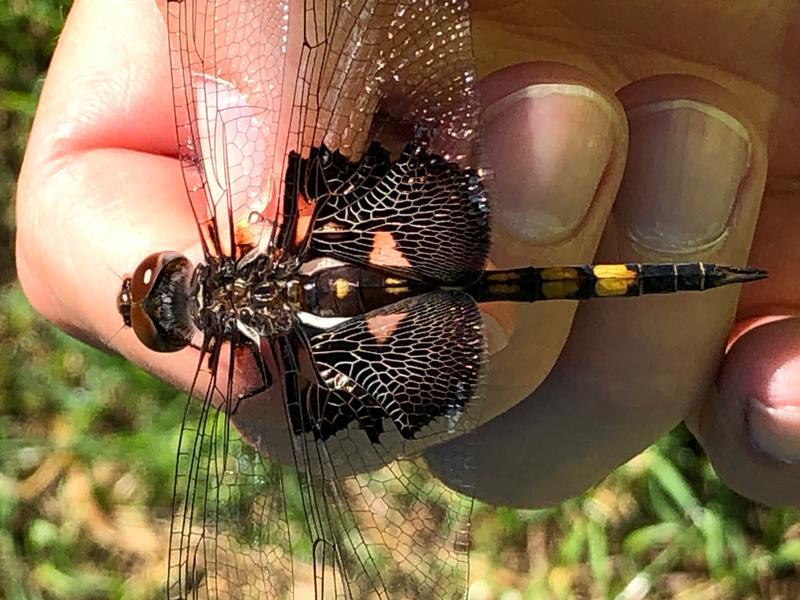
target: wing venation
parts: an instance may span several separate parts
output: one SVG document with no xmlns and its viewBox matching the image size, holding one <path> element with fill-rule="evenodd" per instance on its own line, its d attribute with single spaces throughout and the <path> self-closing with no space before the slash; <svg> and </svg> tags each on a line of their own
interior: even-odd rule
<svg viewBox="0 0 800 600">
<path fill-rule="evenodd" d="M 427 151 L 425 147 L 416 142 L 410 142 L 396 160 L 391 160 L 387 151 L 378 144 L 373 144 L 357 164 L 347 161 L 338 153 L 323 147 L 306 161 L 294 163 L 299 173 L 290 175 L 302 182 L 303 195 L 319 204 L 310 236 L 309 248 L 312 254 L 332 257 L 349 263 L 372 267 L 408 278 L 451 285 L 462 285 L 474 281 L 484 269 L 490 243 L 489 207 L 484 187 L 478 175 Z"/>
<path fill-rule="evenodd" d="M 483 190 L 475 171 L 459 169 L 475 165 L 478 111 L 466 0 L 180 0 L 166 3 L 179 157 L 205 260 L 249 256 L 252 250 L 283 258 L 295 247 L 423 281 L 447 283 L 467 282 L 483 266 L 488 244 L 488 217 Z M 237 415 L 240 371 L 235 341 L 207 331 L 201 366 L 208 385 L 198 409 L 187 406 L 178 455 L 170 553 L 170 598 L 453 598 L 465 595 L 466 548 L 471 502 L 440 486 L 420 461 L 397 458 L 413 454 L 416 442 L 444 438 L 474 428 L 485 364 L 477 308 L 464 296 L 442 291 L 366 315 L 309 340 L 316 374 L 298 366 L 269 372 L 275 390 L 246 399 Z M 279 436 L 236 419 L 272 410 L 287 418 Z M 318 219 L 303 230 L 307 208 L 319 207 Z M 244 442 L 229 425 L 234 423 L 248 435 Z M 261 346 L 275 346 L 280 340 L 268 335 Z M 403 130 L 415 136 L 395 139 Z"/>
<path fill-rule="evenodd" d="M 307 402 L 308 420 L 323 439 L 334 434 L 352 421 L 356 421 L 374 443 L 379 443 L 385 418 L 405 439 L 437 434 L 445 430 L 465 429 L 465 424 L 459 422 L 469 407 L 475 411 L 482 391 L 483 374 L 487 361 L 482 320 L 477 306 L 468 295 L 458 292 L 431 292 L 399 302 L 354 318 L 315 336 L 310 340 L 312 352 L 325 386 L 317 386 L 312 402 Z"/>
</svg>

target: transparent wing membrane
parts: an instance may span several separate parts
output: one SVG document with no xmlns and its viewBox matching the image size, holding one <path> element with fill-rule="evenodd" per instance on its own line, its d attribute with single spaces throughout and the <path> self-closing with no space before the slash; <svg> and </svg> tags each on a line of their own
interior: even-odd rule
<svg viewBox="0 0 800 600">
<path fill-rule="evenodd" d="M 272 166 L 283 159 L 276 154 L 281 133 L 278 128 L 283 98 L 283 83 L 288 25 L 288 4 L 281 2 L 263 2 L 195 0 L 180 0 L 167 3 L 174 96 L 179 151 L 188 193 L 209 256 L 230 253 L 236 238 L 236 227 L 251 221 L 264 222 L 274 190 Z"/>
</svg>

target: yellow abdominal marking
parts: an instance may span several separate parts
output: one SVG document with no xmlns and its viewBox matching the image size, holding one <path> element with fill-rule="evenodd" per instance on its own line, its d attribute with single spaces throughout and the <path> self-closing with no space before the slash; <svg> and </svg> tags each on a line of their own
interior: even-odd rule
<svg viewBox="0 0 800 600">
<path fill-rule="evenodd" d="M 520 291 L 520 287 L 515 284 L 505 284 L 501 283 L 499 284 L 490 284 L 488 287 L 489 292 L 493 294 L 511 294 L 516 293 Z"/>
<path fill-rule="evenodd" d="M 578 272 L 575 268 L 569 267 L 550 267 L 544 268 L 540 271 L 540 276 L 543 281 L 555 281 L 569 279 L 574 279 L 578 276 Z"/>
<path fill-rule="evenodd" d="M 592 268 L 593 274 L 599 279 L 634 279 L 638 276 L 637 272 L 630 269 L 625 264 L 612 264 L 608 265 L 597 265 Z"/>
<path fill-rule="evenodd" d="M 341 278 L 336 280 L 334 284 L 335 288 L 335 294 L 337 299 L 341 300 L 347 297 L 350 292 L 350 286 L 348 281 Z"/>
<path fill-rule="evenodd" d="M 554 281 L 546 282 L 541 285 L 541 291 L 543 296 L 548 299 L 568 299 L 574 297 L 579 289 L 579 283 L 575 280 L 563 280 L 559 281 Z"/>
<path fill-rule="evenodd" d="M 633 281 L 630 279 L 599 279 L 595 285 L 595 294 L 600 297 L 625 296 L 632 286 Z"/>
<path fill-rule="evenodd" d="M 406 285 L 407 280 L 394 277 L 384 277 L 384 289 L 387 293 L 392 294 L 403 294 L 408 292 L 410 288 Z"/>
<path fill-rule="evenodd" d="M 499 272 L 497 273 L 492 273 L 490 276 L 490 280 L 498 282 L 515 281 L 520 279 L 520 274 L 513 272 Z"/>
</svg>

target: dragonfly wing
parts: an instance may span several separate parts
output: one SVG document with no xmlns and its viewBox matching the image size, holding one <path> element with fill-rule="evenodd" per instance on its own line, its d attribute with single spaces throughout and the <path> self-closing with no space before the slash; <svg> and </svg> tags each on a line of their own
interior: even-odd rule
<svg viewBox="0 0 800 600">
<path fill-rule="evenodd" d="M 409 143 L 396 160 L 391 160 L 383 147 L 374 144 L 358 164 L 341 164 L 341 160 L 315 156 L 308 162 L 308 171 L 319 171 L 307 177 L 320 204 L 310 238 L 309 248 L 312 253 L 335 258 L 353 264 L 368 266 L 404 277 L 453 285 L 469 284 L 478 277 L 484 268 L 490 244 L 489 205 L 482 182 L 477 173 L 446 160 L 416 143 Z"/>
<path fill-rule="evenodd" d="M 287 469 L 263 459 L 253 447 L 238 437 L 230 422 L 232 370 L 228 366 L 224 377 L 218 377 L 223 351 L 228 350 L 228 365 L 234 365 L 234 345 L 217 345 L 215 340 L 207 338 L 198 373 L 205 373 L 208 377 L 202 405 L 198 406 L 190 392 L 181 429 L 174 487 L 174 506 L 171 531 L 168 582 L 168 598 L 254 599 L 290 597 L 294 588 L 292 546 L 284 492 Z"/>
<path fill-rule="evenodd" d="M 168 0 L 167 8 L 179 157 L 206 256 L 240 255 L 255 247 L 266 251 L 274 246 L 276 226 L 288 219 L 293 230 L 296 206 L 286 206 L 284 188 L 287 163 L 291 151 L 305 157 L 322 142 L 351 158 L 360 154 L 368 140 L 378 135 L 371 127 L 376 112 L 428 128 L 440 145 L 461 152 L 474 127 L 471 94 L 472 75 L 465 7 L 455 2 L 440 7 L 435 3 L 406 0 L 296 0 L 249 2 L 234 0 Z"/>
<path fill-rule="evenodd" d="M 286 2 L 240 2 L 221 0 L 168 0 L 167 13 L 179 157 L 190 202 L 198 226 L 206 257 L 232 254 L 256 243 L 251 230 L 274 220 L 276 187 L 273 182 L 273 167 L 284 160 L 278 153 L 279 140 L 287 136 L 278 128 L 282 108 L 289 6 Z"/>
<path fill-rule="evenodd" d="M 287 400 L 295 461 L 300 465 L 298 480 L 306 514 L 314 567 L 316 598 L 463 598 L 467 580 L 471 499 L 441 486 L 416 455 L 426 444 L 471 430 L 480 411 L 486 355 L 481 316 L 470 296 L 458 292 L 433 292 L 354 318 L 308 340 L 318 379 L 287 385 L 299 390 Z M 289 378 L 304 373 L 304 368 L 288 368 Z M 450 458 L 468 463 L 468 452 Z M 460 491 L 468 491 L 469 481 L 462 481 Z"/>
<path fill-rule="evenodd" d="M 466 2 L 435 3 L 418 0 L 286 0 L 241 2 L 233 0 L 168 0 L 167 10 L 179 155 L 190 200 L 207 256 L 240 255 L 252 248 L 271 249 L 276 239 L 276 226 L 288 219 L 293 230 L 297 206 L 286 206 L 285 181 L 288 157 L 293 152 L 304 158 L 323 143 L 352 159 L 360 155 L 369 140 L 396 137 L 398 128 L 385 122 L 398 123 L 406 141 L 420 128 L 424 128 L 434 150 L 467 162 L 472 155 L 477 128 L 477 111 Z M 289 198 L 301 206 L 301 199 Z"/>
<path fill-rule="evenodd" d="M 379 445 L 375 447 L 372 461 L 380 461 L 384 466 L 366 473 L 354 475 L 338 449 L 331 453 L 330 444 L 319 440 L 306 439 L 297 443 L 296 453 L 303 456 L 308 467 L 299 473 L 301 493 L 309 515 L 308 521 L 314 547 L 315 598 L 357 599 L 368 598 L 391 600 L 398 598 L 464 599 L 466 594 L 470 541 L 469 528 L 473 500 L 440 485 L 420 459 L 391 460 Z"/>
<path fill-rule="evenodd" d="M 476 412 L 480 409 L 486 354 L 482 320 L 476 304 L 468 295 L 460 292 L 437 291 L 410 298 L 354 318 L 314 336 L 310 341 L 317 367 L 327 389 L 352 394 L 351 414 L 372 441 L 376 443 L 387 428 L 408 442 L 457 430 L 462 433 L 474 427 Z M 342 430 L 344 408 L 340 398 L 338 402 L 308 404 L 314 414 L 304 415 L 324 439 Z M 358 415 L 358 409 L 365 403 L 371 412 Z"/>
</svg>

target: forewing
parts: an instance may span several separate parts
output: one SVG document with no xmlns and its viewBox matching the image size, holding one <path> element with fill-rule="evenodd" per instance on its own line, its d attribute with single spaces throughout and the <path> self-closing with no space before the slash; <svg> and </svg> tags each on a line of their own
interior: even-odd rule
<svg viewBox="0 0 800 600">
<path fill-rule="evenodd" d="M 247 246 L 255 243 L 248 226 L 270 221 L 275 191 L 273 166 L 283 160 L 277 151 L 280 140 L 286 137 L 285 128 L 279 129 L 282 110 L 288 24 L 288 2 L 279 1 L 197 0 L 171 0 L 166 3 L 179 156 L 189 197 L 207 257 L 231 253 L 237 245 Z"/>
<path fill-rule="evenodd" d="M 377 40 L 392 15 L 395 5 L 371 0 L 357 0 L 353 3 L 335 1 L 201 0 L 172 0 L 167 4 L 179 150 L 188 192 L 208 255 L 239 255 L 253 246 L 269 251 L 275 230 L 283 218 L 283 184 L 287 158 L 290 150 L 305 154 L 317 141 L 327 137 L 343 148 L 352 143 L 376 105 L 377 95 L 354 92 L 373 80 L 380 51 Z"/>
<path fill-rule="evenodd" d="M 170 0 L 167 5 L 179 150 L 185 181 L 207 255 L 240 254 L 253 247 L 271 251 L 279 226 L 287 221 L 294 232 L 295 206 L 286 207 L 286 181 L 296 176 L 286 170 L 291 152 L 304 159 L 323 144 L 356 161 L 369 141 L 379 141 L 396 150 L 422 131 L 431 151 L 463 165 L 474 165 L 478 114 L 466 0 L 436 2 L 429 0 Z"/>
<path fill-rule="evenodd" d="M 287 470 L 276 463 L 268 462 L 232 429 L 228 413 L 233 409 L 230 371 L 222 378 L 219 373 L 221 352 L 228 351 L 228 365 L 234 365 L 233 345 L 218 346 L 213 338 L 208 338 L 197 373 L 204 373 L 209 382 L 200 407 L 190 393 L 181 429 L 176 469 L 173 518 L 170 539 L 170 562 L 167 586 L 169 598 L 257 599 L 290 597 L 295 588 L 291 539 L 284 486 Z"/>
</svg>

